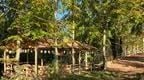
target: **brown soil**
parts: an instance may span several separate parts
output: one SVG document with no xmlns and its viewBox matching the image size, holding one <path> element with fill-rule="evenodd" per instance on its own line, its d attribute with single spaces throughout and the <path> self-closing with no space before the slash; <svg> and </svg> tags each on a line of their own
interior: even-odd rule
<svg viewBox="0 0 144 80">
<path fill-rule="evenodd" d="M 135 55 L 127 56 L 117 60 L 107 62 L 107 70 L 112 71 L 118 72 L 122 72 L 128 74 L 133 74 L 144 73 L 144 60 L 143 62 L 144 58 L 144 54 L 142 55 L 143 54 L 139 55 Z"/>
</svg>

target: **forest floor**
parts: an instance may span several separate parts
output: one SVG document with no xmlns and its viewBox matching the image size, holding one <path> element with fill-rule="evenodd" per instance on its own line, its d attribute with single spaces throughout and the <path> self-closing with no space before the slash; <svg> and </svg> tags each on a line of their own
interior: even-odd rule
<svg viewBox="0 0 144 80">
<path fill-rule="evenodd" d="M 144 80 L 144 59 L 144 54 L 135 54 L 137 55 L 132 55 L 126 56 L 116 60 L 112 61 L 108 61 L 107 66 L 107 70 L 113 72 L 117 72 L 123 74 L 123 76 L 129 78 L 134 75 L 141 75 L 139 76 L 143 77 L 143 79 L 141 80 Z"/>
<path fill-rule="evenodd" d="M 117 60 L 111 61 L 110 60 L 107 64 L 107 69 L 110 71 L 123 72 L 129 74 L 131 74 L 144 73 L 144 53 L 143 55 L 141 54 L 136 54 L 138 55 L 133 55 L 127 56 Z"/>
</svg>

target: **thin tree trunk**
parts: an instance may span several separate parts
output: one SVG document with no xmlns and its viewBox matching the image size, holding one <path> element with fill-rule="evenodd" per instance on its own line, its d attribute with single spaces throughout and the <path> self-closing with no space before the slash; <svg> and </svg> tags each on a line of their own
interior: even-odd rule
<svg viewBox="0 0 144 80">
<path fill-rule="evenodd" d="M 132 46 L 132 50 L 131 54 L 134 54 L 134 43 Z"/>
<path fill-rule="evenodd" d="M 106 30 L 104 29 L 103 42 L 103 69 L 106 69 L 106 64 L 107 66 L 106 61 L 107 61 L 106 54 Z"/>
<path fill-rule="evenodd" d="M 137 43 L 136 48 L 136 54 L 139 53 L 139 45 Z"/>
<path fill-rule="evenodd" d="M 126 47 L 126 53 L 125 55 L 126 57 L 129 53 L 129 48 L 127 44 Z"/>
<path fill-rule="evenodd" d="M 74 72 L 75 60 L 75 53 L 74 46 L 75 34 L 75 28 L 74 21 L 73 19 L 72 30 L 72 40 L 73 38 L 72 45 L 72 72 Z"/>
<path fill-rule="evenodd" d="M 136 45 L 133 45 L 133 54 L 136 54 Z"/>
<path fill-rule="evenodd" d="M 58 59 L 58 49 L 57 45 L 58 47 L 57 40 L 57 34 L 53 34 L 55 35 L 55 60 L 54 64 L 55 68 L 55 73 L 57 74 L 59 70 Z M 55 0 L 55 18 L 56 18 L 58 10 L 58 4 L 59 0 Z M 57 23 L 57 20 L 54 21 Z M 57 32 L 56 30 L 55 33 Z M 58 25 L 57 26 L 58 28 Z"/>
<path fill-rule="evenodd" d="M 129 51 L 128 55 L 130 55 L 132 51 L 132 50 L 131 46 L 133 45 L 129 45 L 129 50 L 127 51 Z"/>
<path fill-rule="evenodd" d="M 143 48 L 142 53 L 144 53 L 144 37 L 143 40 L 143 46 L 142 44 Z"/>
<path fill-rule="evenodd" d="M 127 45 L 125 45 L 124 48 L 124 55 L 122 56 L 126 56 L 127 54 Z"/>
</svg>

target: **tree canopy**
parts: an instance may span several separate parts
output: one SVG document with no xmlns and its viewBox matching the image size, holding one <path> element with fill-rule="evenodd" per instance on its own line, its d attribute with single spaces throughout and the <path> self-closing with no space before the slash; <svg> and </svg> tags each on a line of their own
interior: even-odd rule
<svg viewBox="0 0 144 80">
<path fill-rule="evenodd" d="M 29 39 L 33 40 L 43 38 L 45 37 L 55 39 L 59 39 L 72 38 L 72 35 L 75 35 L 75 39 L 81 42 L 90 44 L 97 47 L 102 48 L 103 44 L 102 43 L 103 35 L 103 30 L 106 30 L 107 39 L 106 41 L 106 45 L 109 46 L 114 46 L 111 48 L 113 48 L 124 43 L 130 42 L 131 40 L 130 39 L 137 41 L 133 39 L 134 36 L 138 38 L 137 36 L 141 36 L 139 39 L 143 38 L 143 29 L 144 23 L 143 25 L 144 20 L 143 15 L 144 17 L 144 4 L 142 0 L 133 0 L 129 1 L 121 0 L 89 0 L 91 1 L 85 0 L 32 0 L 34 1 L 28 0 L 24 0 L 26 1 L 21 0 L 17 1 L 12 0 L 8 1 L 2 2 L 0 14 L 0 34 L 1 41 L 6 40 L 18 40 L 22 41 L 24 39 Z"/>
</svg>

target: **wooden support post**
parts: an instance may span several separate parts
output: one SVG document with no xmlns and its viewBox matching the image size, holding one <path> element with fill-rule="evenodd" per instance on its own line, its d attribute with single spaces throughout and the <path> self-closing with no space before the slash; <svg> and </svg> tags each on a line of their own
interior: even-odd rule
<svg viewBox="0 0 144 80">
<path fill-rule="evenodd" d="M 56 46 L 55 51 L 55 71 L 57 74 L 59 69 L 58 56 L 58 48 Z"/>
<path fill-rule="evenodd" d="M 41 60 L 41 65 L 42 67 L 44 63 L 43 62 L 43 57 Z"/>
<path fill-rule="evenodd" d="M 54 62 L 55 66 L 55 73 L 57 74 L 59 70 L 59 66 L 58 57 L 59 53 L 58 52 L 58 46 L 57 39 L 55 39 L 55 64 Z"/>
<path fill-rule="evenodd" d="M 20 57 L 20 50 L 22 49 L 18 48 L 17 47 L 16 54 L 16 61 L 19 61 Z"/>
<path fill-rule="evenodd" d="M 4 73 L 6 70 L 6 55 L 7 49 L 5 49 L 4 52 L 3 60 L 4 64 Z"/>
<path fill-rule="evenodd" d="M 88 52 L 86 50 L 85 55 L 85 60 L 84 58 L 85 64 L 85 68 L 87 71 L 88 67 L 88 62 L 87 55 L 88 57 Z"/>
<path fill-rule="evenodd" d="M 20 46 L 20 42 L 21 41 L 17 40 L 17 46 L 16 55 L 16 59 L 19 63 L 20 55 L 20 50 L 21 52 Z"/>
<path fill-rule="evenodd" d="M 44 64 L 44 59 L 43 61 L 44 55 L 44 54 L 42 50 L 40 51 L 42 51 L 41 54 L 41 66 L 45 65 Z"/>
<path fill-rule="evenodd" d="M 36 46 L 34 49 L 35 55 L 35 72 L 37 76 L 38 74 L 38 54 Z"/>
<path fill-rule="evenodd" d="M 79 61 L 79 75 L 81 71 L 81 52 L 79 52 L 79 59 L 78 57 Z"/>
<path fill-rule="evenodd" d="M 72 49 L 72 72 L 74 72 L 75 64 L 75 54 L 74 56 L 75 52 L 73 47 Z"/>
</svg>

